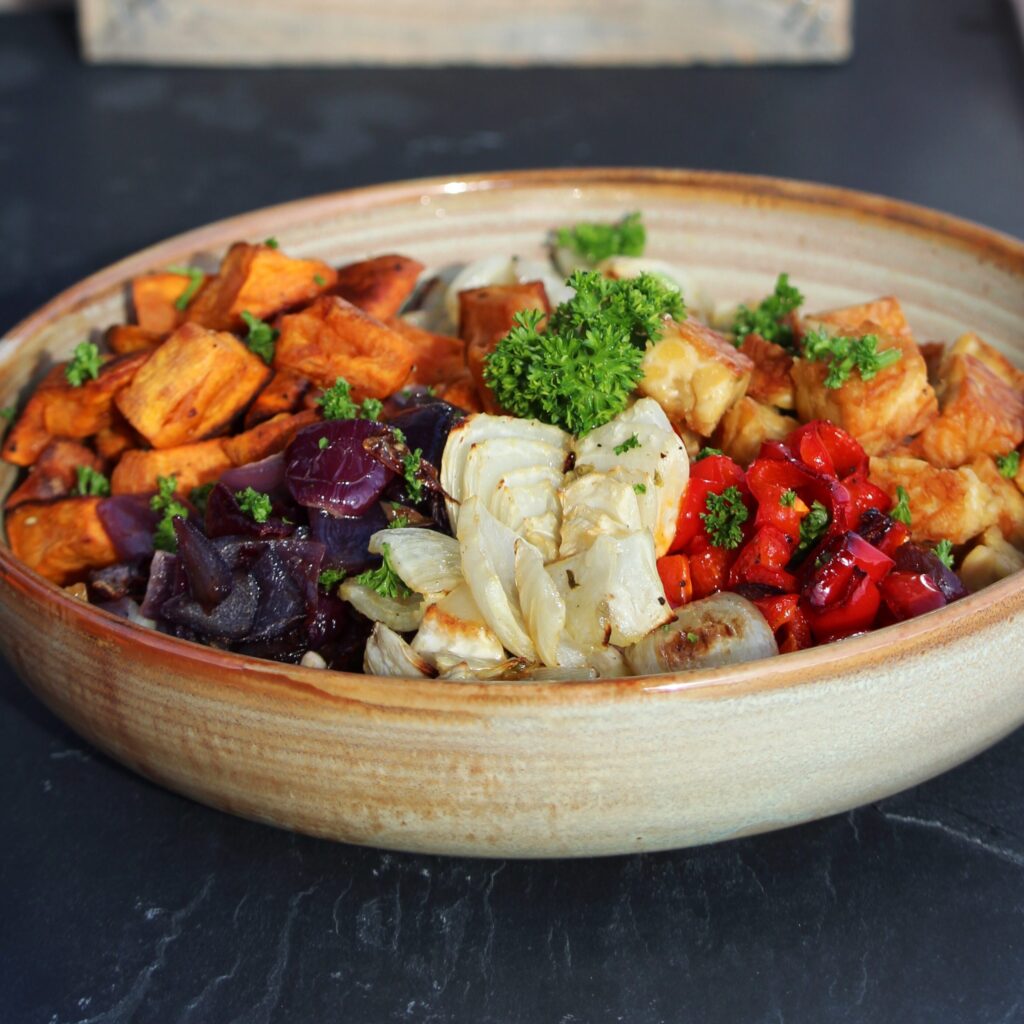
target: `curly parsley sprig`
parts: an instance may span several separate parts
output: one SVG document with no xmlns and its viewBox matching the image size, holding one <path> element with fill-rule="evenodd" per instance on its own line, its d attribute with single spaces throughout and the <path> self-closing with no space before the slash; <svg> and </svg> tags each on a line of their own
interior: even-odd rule
<svg viewBox="0 0 1024 1024">
<path fill-rule="evenodd" d="M 714 546 L 726 549 L 735 549 L 741 545 L 743 538 L 742 526 L 750 516 L 738 486 L 729 486 L 720 495 L 713 492 L 708 493 L 705 500 L 706 511 L 700 515 L 710 540 Z"/>
<path fill-rule="evenodd" d="M 385 598 L 400 599 L 410 597 L 412 592 L 395 570 L 390 560 L 390 545 L 386 543 L 381 545 L 382 563 L 377 569 L 367 570 L 354 578 L 356 583 L 369 587 Z"/>
<path fill-rule="evenodd" d="M 91 342 L 82 342 L 75 347 L 72 359 L 65 368 L 64 372 L 66 380 L 73 387 L 81 387 L 89 379 L 95 380 L 99 377 L 101 362 L 99 348 Z"/>
<path fill-rule="evenodd" d="M 276 341 L 280 332 L 248 311 L 242 311 L 241 316 L 248 330 L 245 342 L 249 349 L 258 356 L 269 366 L 273 361 Z"/>
<path fill-rule="evenodd" d="M 376 420 L 382 411 L 383 403 L 377 399 L 367 398 L 358 406 L 351 396 L 351 386 L 345 378 L 337 377 L 334 385 L 324 391 L 317 401 L 326 420 L 350 419 L 359 419 Z"/>
<path fill-rule="evenodd" d="M 748 334 L 756 333 L 766 340 L 787 348 L 793 348 L 795 340 L 793 330 L 788 318 L 804 301 L 804 297 L 797 288 L 789 283 L 788 274 L 783 273 L 778 276 L 773 293 L 764 299 L 753 310 L 743 304 L 738 308 L 732 329 L 735 336 L 735 343 L 738 348 Z"/>
<path fill-rule="evenodd" d="M 826 388 L 837 389 L 843 386 L 849 379 L 855 369 L 863 381 L 870 381 L 882 370 L 902 359 L 902 352 L 899 348 L 877 349 L 881 339 L 876 335 L 871 334 L 855 337 L 831 335 L 820 328 L 807 333 L 803 340 L 803 355 L 806 360 L 826 362 L 828 367 L 824 382 Z"/>
<path fill-rule="evenodd" d="M 189 510 L 184 504 L 176 499 L 177 477 L 172 476 L 157 476 L 158 492 L 151 498 L 150 505 L 152 510 L 162 515 L 154 531 L 154 547 L 158 549 L 173 552 L 177 550 L 177 542 L 173 523 L 174 517 L 188 518 Z"/>
<path fill-rule="evenodd" d="M 74 496 L 90 496 L 105 497 L 110 495 L 110 486 L 109 479 L 102 473 L 87 465 L 80 465 L 75 468 L 76 478 L 76 483 L 72 491 Z"/>
<path fill-rule="evenodd" d="M 555 241 L 558 246 L 569 249 L 591 264 L 596 264 L 609 257 L 619 255 L 638 257 L 643 255 L 646 242 L 646 232 L 639 212 L 632 212 L 616 223 L 582 222 L 570 227 L 561 228 L 556 232 Z"/>
</svg>

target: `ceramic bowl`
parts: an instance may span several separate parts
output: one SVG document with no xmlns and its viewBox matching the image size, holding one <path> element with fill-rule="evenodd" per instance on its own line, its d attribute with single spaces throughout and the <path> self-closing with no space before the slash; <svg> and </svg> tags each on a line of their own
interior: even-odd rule
<svg viewBox="0 0 1024 1024">
<path fill-rule="evenodd" d="M 395 680 L 306 669 L 232 655 L 161 635 L 97 611 L 36 576 L 0 546 L 0 648 L 33 692 L 83 737 L 144 776 L 212 806 L 281 827 L 348 842 L 424 852 L 525 857 L 593 855 L 678 847 L 775 829 L 854 807 L 914 784 L 967 759 L 1024 721 L 1024 577 L 1011 577 L 940 612 L 831 646 L 704 673 L 565 684 L 478 684 Z M 892 293 L 899 296 L 920 339 L 950 339 L 971 328 L 1024 364 L 1024 244 L 976 226 L 907 204 L 821 186 L 735 175 L 630 169 L 542 171 L 403 183 L 338 193 L 231 218 L 150 248 L 77 284 L 14 329 L 0 345 L 0 406 L 11 405 L 52 358 L 64 358 L 89 330 L 124 318 L 126 282 L 136 274 L 223 250 L 231 241 L 276 235 L 286 250 L 338 262 L 398 250 L 433 266 L 493 253 L 539 254 L 551 226 L 642 210 L 650 230 L 649 253 L 689 267 L 707 300 L 756 298 L 769 290 L 778 271 L 788 270 L 815 309 Z M 15 473 L 5 466 L 0 491 L 6 494 Z"/>
</svg>

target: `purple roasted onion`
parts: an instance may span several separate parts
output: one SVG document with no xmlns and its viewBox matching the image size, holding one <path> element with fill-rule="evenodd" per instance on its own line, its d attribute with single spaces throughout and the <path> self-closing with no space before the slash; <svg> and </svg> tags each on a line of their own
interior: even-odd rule
<svg viewBox="0 0 1024 1024">
<path fill-rule="evenodd" d="M 174 524 L 180 562 L 186 577 L 190 594 L 198 602 L 205 612 L 209 612 L 229 595 L 233 587 L 232 573 L 216 547 L 197 527 L 185 520 L 176 517 Z"/>
<path fill-rule="evenodd" d="M 153 554 L 153 533 L 161 516 L 150 508 L 150 497 L 146 495 L 119 495 L 101 500 L 97 507 L 97 514 L 117 553 L 119 560 L 126 562 L 146 558 Z"/>
<path fill-rule="evenodd" d="M 143 616 L 152 619 L 159 619 L 165 603 L 172 598 L 184 593 L 187 588 L 187 581 L 181 568 L 178 556 L 159 549 L 154 554 L 150 563 L 149 578 L 145 595 L 141 608 Z"/>
<path fill-rule="evenodd" d="M 333 516 L 321 510 L 310 510 L 309 517 L 312 538 L 325 546 L 325 565 L 345 569 L 348 574 L 358 573 L 379 561 L 379 556 L 371 555 L 368 550 L 369 540 L 373 533 L 386 528 L 387 520 L 379 503 L 372 505 L 361 517 L 343 517 Z"/>
<path fill-rule="evenodd" d="M 298 433 L 285 451 L 285 482 L 292 496 L 300 505 L 320 509 L 339 516 L 359 516 L 368 510 L 377 500 L 394 473 L 369 455 L 363 446 L 367 438 L 384 433 L 386 428 L 378 423 L 366 420 L 332 420 L 306 427 Z"/>
<path fill-rule="evenodd" d="M 278 512 L 293 511 L 284 507 L 280 501 L 272 501 L 273 514 L 263 523 L 256 522 L 252 517 L 242 511 L 235 497 L 235 493 L 221 480 L 211 491 L 207 499 L 204 527 L 208 537 L 215 538 L 230 536 L 246 536 L 263 539 L 283 538 L 291 535 L 295 529 L 294 523 L 285 522 Z"/>
<path fill-rule="evenodd" d="M 387 426 L 401 429 L 410 450 L 420 449 L 424 460 L 439 468 L 446 443 L 452 428 L 466 416 L 462 411 L 444 401 L 434 400 L 427 404 L 415 405 L 391 417 Z"/>
<path fill-rule="evenodd" d="M 262 493 L 272 494 L 276 491 L 284 489 L 285 479 L 285 463 L 283 453 L 279 452 L 257 462 L 250 463 L 230 469 L 221 475 L 220 481 L 232 493 L 250 487 Z"/>
<path fill-rule="evenodd" d="M 942 562 L 933 551 L 914 542 L 907 542 L 898 547 L 894 556 L 896 571 L 927 575 L 934 582 L 949 603 L 967 595 L 968 591 L 956 573 Z"/>
</svg>

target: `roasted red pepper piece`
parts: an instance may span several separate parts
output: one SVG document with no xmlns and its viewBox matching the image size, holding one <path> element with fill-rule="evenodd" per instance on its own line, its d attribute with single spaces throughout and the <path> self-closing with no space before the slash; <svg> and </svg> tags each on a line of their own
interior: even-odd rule
<svg viewBox="0 0 1024 1024">
<path fill-rule="evenodd" d="M 670 554 L 657 559 L 657 569 L 666 597 L 673 608 L 687 603 L 693 598 L 693 587 L 690 576 L 689 560 L 686 555 L 678 554 Z"/>
<path fill-rule="evenodd" d="M 764 616 L 775 636 L 781 654 L 810 647 L 813 641 L 807 614 L 800 605 L 798 594 L 784 594 L 777 596 L 757 599 L 753 602 Z"/>
<path fill-rule="evenodd" d="M 868 509 L 862 513 L 857 532 L 877 548 L 890 557 L 895 557 L 896 551 L 910 539 L 910 529 L 903 523 L 893 519 L 884 512 L 877 509 Z"/>
<path fill-rule="evenodd" d="M 709 596 L 725 588 L 727 583 L 729 570 L 736 557 L 736 552 L 711 545 L 704 537 L 699 537 L 694 540 L 689 560 L 690 574 L 694 600 Z"/>
<path fill-rule="evenodd" d="M 807 577 L 802 592 L 809 605 L 816 609 L 830 607 L 843 599 L 857 570 L 866 575 L 876 583 L 883 579 L 894 567 L 894 560 L 856 533 L 849 532 L 826 545 L 807 571 Z"/>
<path fill-rule="evenodd" d="M 842 484 L 850 492 L 854 517 L 859 524 L 864 513 L 870 509 L 875 509 L 886 514 L 892 506 L 892 500 L 886 492 L 869 481 L 865 472 L 858 471 L 842 479 Z"/>
<path fill-rule="evenodd" d="M 777 484 L 761 484 L 761 494 L 757 495 L 757 510 L 754 521 L 755 530 L 769 525 L 782 531 L 795 544 L 799 539 L 801 521 L 808 511 L 808 507 L 795 493 L 794 489 Z M 796 499 L 786 504 L 783 503 L 783 497 L 788 494 Z"/>
<path fill-rule="evenodd" d="M 817 642 L 828 642 L 870 629 L 874 624 L 881 601 L 879 587 L 865 572 L 853 567 L 846 593 L 835 603 L 821 610 L 817 610 L 805 604 L 812 632 Z"/>
<path fill-rule="evenodd" d="M 786 439 L 786 446 L 808 466 L 821 474 L 842 478 L 854 472 L 867 473 L 867 456 L 862 446 L 849 434 L 828 421 L 814 420 L 796 429 Z"/>
<path fill-rule="evenodd" d="M 794 593 L 798 588 L 796 577 L 784 570 L 790 560 L 794 545 L 790 537 L 777 527 L 767 525 L 756 531 L 753 537 L 741 548 L 729 571 L 728 586 L 733 589 L 745 583 L 772 588 L 784 593 Z"/>
<path fill-rule="evenodd" d="M 893 571 L 880 584 L 881 597 L 896 620 L 905 620 L 945 606 L 948 602 L 937 585 L 927 574 L 901 571 Z"/>
<path fill-rule="evenodd" d="M 688 550 L 697 536 L 706 537 L 702 515 L 707 512 L 706 500 L 709 493 L 720 494 L 732 485 L 738 487 L 746 501 L 749 494 L 742 468 L 727 456 L 714 455 L 705 457 L 691 466 L 690 479 L 680 509 L 675 536 L 670 551 L 675 552 Z"/>
</svg>

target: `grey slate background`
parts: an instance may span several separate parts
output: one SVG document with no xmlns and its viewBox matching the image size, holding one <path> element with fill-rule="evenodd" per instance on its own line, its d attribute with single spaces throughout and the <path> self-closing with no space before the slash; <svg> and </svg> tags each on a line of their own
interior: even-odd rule
<svg viewBox="0 0 1024 1024">
<path fill-rule="evenodd" d="M 814 1022 L 1024 1022 L 1024 734 L 1019 733 L 959 770 L 878 805 L 788 831 L 697 850 L 570 863 L 486 862 L 397 855 L 312 841 L 220 815 L 138 779 L 76 740 L 0 665 L 0 1022 L 47 1024 L 362 1022 Z M 0 326 L 6 327 L 88 272 L 162 237 L 237 212 L 307 194 L 410 176 L 547 165 L 660 164 L 780 174 L 876 191 L 926 203 L 1024 237 L 1024 61 L 1006 0 L 859 0 L 856 57 L 840 68 L 615 71 L 345 70 L 230 72 L 84 67 L 76 61 L 71 20 L 52 14 L 0 18 Z"/>
</svg>

